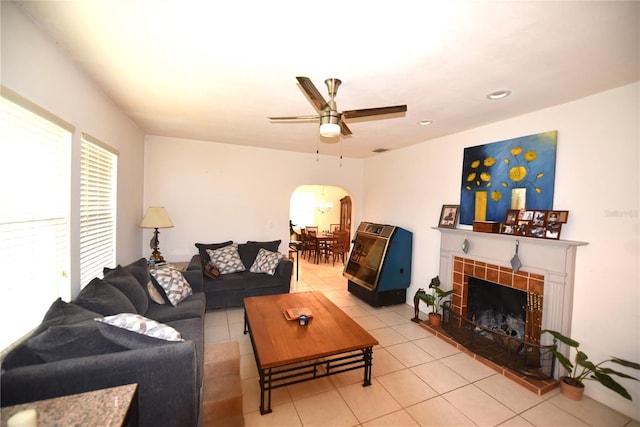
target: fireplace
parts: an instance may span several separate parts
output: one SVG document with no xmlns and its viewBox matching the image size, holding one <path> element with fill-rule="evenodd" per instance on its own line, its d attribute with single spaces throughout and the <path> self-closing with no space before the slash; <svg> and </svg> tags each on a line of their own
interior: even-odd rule
<svg viewBox="0 0 640 427">
<path fill-rule="evenodd" d="M 516 273 L 510 268 L 458 256 L 454 256 L 452 282 L 455 293 L 452 299 L 451 309 L 454 314 L 491 329 L 498 329 L 512 336 L 530 343 L 539 344 L 541 338 L 544 283 L 544 276 L 520 270 Z"/>
<path fill-rule="evenodd" d="M 489 233 L 480 233 L 469 230 L 433 228 L 441 232 L 439 276 L 444 290 L 451 289 L 455 291 L 444 314 L 452 316 L 454 324 L 468 329 L 469 323 L 475 325 L 481 315 L 486 321 L 490 316 L 488 310 L 494 311 L 494 323 L 488 326 L 477 326 L 478 329 L 498 328 L 497 333 L 515 338 L 506 342 L 514 352 L 523 352 L 523 343 L 546 346 L 552 345 L 552 338 L 547 334 L 541 335 L 541 329 L 553 329 L 570 336 L 576 251 L 578 247 L 587 244 L 583 242 L 539 239 Z M 535 392 L 542 394 L 556 387 L 555 380 L 562 374 L 560 365 L 556 363 L 550 380 L 543 380 L 494 363 L 456 341 L 446 331 L 431 328 L 433 333 Z M 519 243 L 519 256 L 523 265 L 519 271 L 513 272 L 509 262 L 515 251 L 515 242 Z M 484 286 L 492 286 L 489 296 L 477 300 L 476 291 L 485 291 Z M 495 322 L 496 316 L 502 322 L 507 315 L 512 315 L 507 324 Z M 462 249 L 462 243 L 465 239 L 469 242 L 466 253 Z M 568 354 L 568 350 L 560 344 L 559 351 Z M 514 334 L 524 334 L 523 339 L 516 338 Z M 502 302 L 495 303 L 496 298 Z"/>
</svg>

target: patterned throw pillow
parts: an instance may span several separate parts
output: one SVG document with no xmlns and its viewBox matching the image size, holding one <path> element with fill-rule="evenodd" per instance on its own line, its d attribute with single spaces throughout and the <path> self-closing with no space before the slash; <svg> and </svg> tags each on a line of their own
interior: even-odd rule
<svg viewBox="0 0 640 427">
<path fill-rule="evenodd" d="M 212 279 L 218 279 L 220 275 L 221 274 L 219 269 L 217 268 L 213 262 L 208 262 L 208 263 L 204 265 L 203 270 L 204 275 Z"/>
<path fill-rule="evenodd" d="M 169 301 L 173 306 L 177 306 L 180 302 L 192 294 L 192 289 L 184 277 L 181 272 L 169 266 L 150 269 L 150 273 L 164 290 Z"/>
<path fill-rule="evenodd" d="M 215 266 L 217 267 L 221 274 L 226 274 L 243 271 L 247 270 L 241 260 L 238 250 L 238 243 L 233 244 L 219 249 L 213 250 L 207 249 L 207 252 Z"/>
<path fill-rule="evenodd" d="M 276 252 L 272 252 L 262 248 L 259 251 L 253 264 L 250 268 L 250 272 L 257 273 L 265 273 L 269 275 L 274 275 L 276 268 L 283 257 L 282 253 Z"/>
<path fill-rule="evenodd" d="M 169 326 L 147 318 L 138 314 L 130 313 L 122 313 L 101 318 L 94 318 L 95 321 L 100 322 L 153 338 L 169 341 L 184 341 L 179 332 L 175 329 Z"/>
</svg>

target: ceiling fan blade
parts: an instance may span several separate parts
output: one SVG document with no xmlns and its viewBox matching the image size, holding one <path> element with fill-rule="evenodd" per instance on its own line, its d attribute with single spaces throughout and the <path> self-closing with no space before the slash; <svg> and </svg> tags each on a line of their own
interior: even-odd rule
<svg viewBox="0 0 640 427">
<path fill-rule="evenodd" d="M 341 120 L 340 123 L 341 133 L 343 136 L 347 136 L 352 134 L 352 132 L 348 127 L 345 122 Z"/>
<path fill-rule="evenodd" d="M 343 111 L 342 114 L 343 118 L 357 118 L 371 116 L 404 112 L 408 111 L 406 105 L 400 105 L 396 106 L 384 107 L 364 109 L 352 110 Z"/>
<path fill-rule="evenodd" d="M 326 101 L 312 82 L 309 78 L 305 77 L 296 77 L 296 78 L 301 86 L 312 102 L 317 111 L 321 112 L 327 105 Z"/>
<path fill-rule="evenodd" d="M 320 119 L 320 116 L 316 115 L 307 115 L 305 116 L 284 116 L 272 117 L 268 117 L 269 120 L 279 121 L 294 120 L 316 120 Z"/>
</svg>

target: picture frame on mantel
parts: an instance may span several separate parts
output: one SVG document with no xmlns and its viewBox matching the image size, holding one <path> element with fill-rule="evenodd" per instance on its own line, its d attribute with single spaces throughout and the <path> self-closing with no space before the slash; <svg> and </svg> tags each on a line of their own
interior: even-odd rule
<svg viewBox="0 0 640 427">
<path fill-rule="evenodd" d="M 443 205 L 442 208 L 439 221 L 438 223 L 438 227 L 443 228 L 456 228 L 459 216 L 460 205 Z"/>
</svg>

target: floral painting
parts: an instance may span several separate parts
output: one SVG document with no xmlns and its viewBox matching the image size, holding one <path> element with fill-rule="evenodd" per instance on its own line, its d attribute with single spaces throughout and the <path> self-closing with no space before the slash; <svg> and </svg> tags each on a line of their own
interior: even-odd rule
<svg viewBox="0 0 640 427">
<path fill-rule="evenodd" d="M 465 148 L 463 159 L 459 224 L 473 224 L 474 219 L 481 220 L 503 222 L 507 209 L 548 210 L 553 209 L 553 201 L 557 140 L 557 131 L 546 132 L 478 146 Z"/>
</svg>

